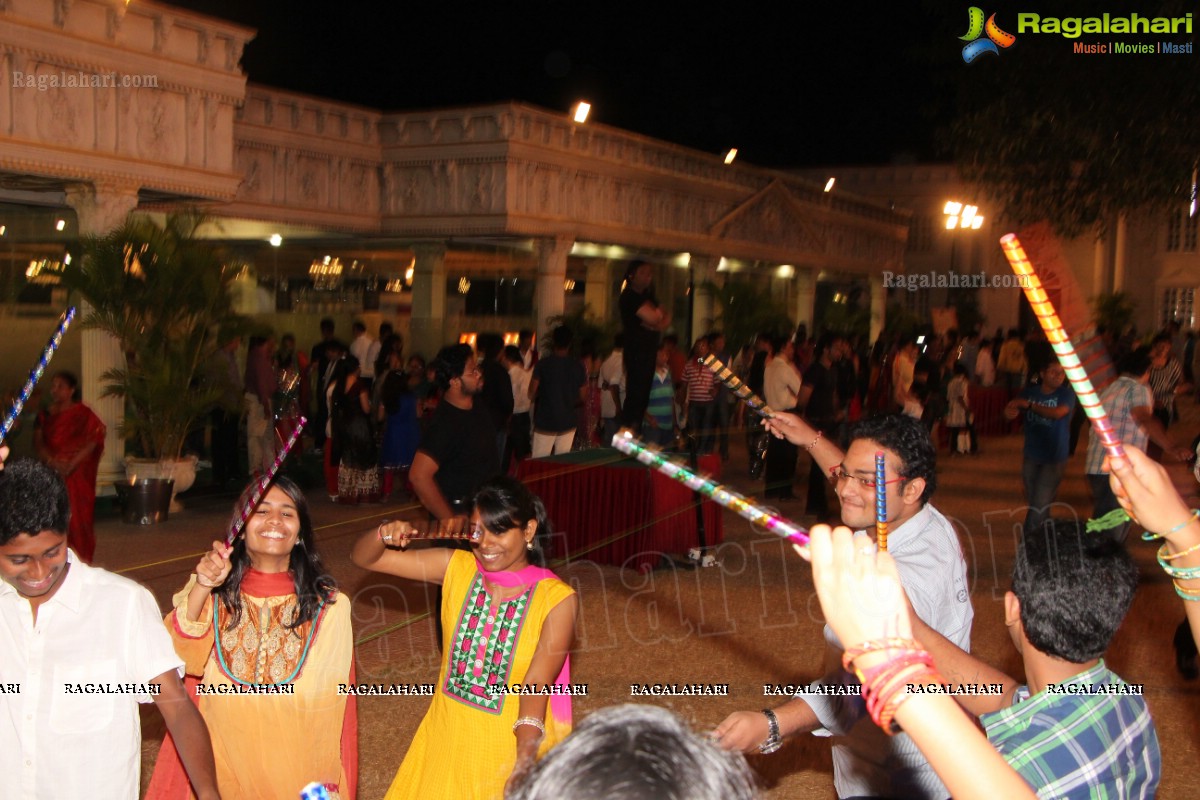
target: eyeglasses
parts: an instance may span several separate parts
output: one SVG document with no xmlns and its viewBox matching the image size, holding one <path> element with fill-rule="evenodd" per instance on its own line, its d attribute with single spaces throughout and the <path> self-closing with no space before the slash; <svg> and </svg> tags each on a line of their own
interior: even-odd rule
<svg viewBox="0 0 1200 800">
<path fill-rule="evenodd" d="M 830 473 L 831 477 L 836 483 L 840 483 L 844 480 L 853 480 L 858 482 L 863 488 L 873 490 L 878 486 L 877 481 L 872 477 L 861 477 L 848 473 L 841 465 L 837 465 L 830 468 Z M 906 481 L 902 476 L 894 479 L 885 481 L 883 485 Z"/>
</svg>

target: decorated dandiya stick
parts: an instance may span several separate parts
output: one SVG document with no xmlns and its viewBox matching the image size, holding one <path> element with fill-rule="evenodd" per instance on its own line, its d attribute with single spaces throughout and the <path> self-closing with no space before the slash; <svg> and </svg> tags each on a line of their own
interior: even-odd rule
<svg viewBox="0 0 1200 800">
<path fill-rule="evenodd" d="M 660 452 L 649 447 L 626 431 L 616 435 L 611 443 L 614 448 L 634 457 L 639 461 L 676 480 L 720 505 L 733 511 L 770 532 L 801 546 L 807 559 L 809 538 L 807 530 L 780 516 L 774 514 L 733 489 L 692 472 L 686 467 L 663 456 Z"/>
<path fill-rule="evenodd" d="M 886 489 L 885 454 L 881 451 L 875 453 L 875 468 L 876 476 L 875 480 L 876 504 L 876 538 L 878 549 L 883 552 L 887 552 L 887 540 L 888 532 L 886 498 Z"/>
<path fill-rule="evenodd" d="M 400 538 L 407 541 L 416 540 L 459 540 L 476 542 L 482 539 L 482 530 L 475 526 L 464 528 L 454 524 L 447 524 L 447 521 L 433 521 L 427 525 L 413 524 L 413 530 Z M 387 520 L 382 524 L 387 524 Z"/>
<path fill-rule="evenodd" d="M 57 327 L 47 344 L 34 368 L 19 393 L 8 413 L 0 425 L 0 444 L 4 441 L 19 417 L 35 386 L 42 376 L 47 366 L 61 342 L 63 336 L 75 317 L 76 313 L 76 307 L 69 307 L 61 316 Z"/>
<path fill-rule="evenodd" d="M 260 476 L 254 489 L 239 513 L 238 518 L 231 525 L 226 538 L 226 544 L 230 546 L 241 532 L 252 513 L 262 499 L 271 483 L 281 467 L 290 451 L 299 439 L 307 420 L 304 416 L 300 416 L 295 427 L 274 460 L 267 472 Z"/>
<path fill-rule="evenodd" d="M 702 364 L 710 369 L 722 383 L 753 411 L 763 417 L 769 419 L 775 416 L 775 412 L 757 395 L 726 365 L 711 354 L 700 360 Z"/>
<path fill-rule="evenodd" d="M 1081 406 L 1094 428 L 1106 453 L 1112 458 L 1124 458 L 1123 446 L 1111 423 L 1066 331 L 1061 322 L 1017 236 L 1011 232 L 999 240 L 1011 267 L 1020 280 L 1023 290 L 1078 398 Z"/>
</svg>

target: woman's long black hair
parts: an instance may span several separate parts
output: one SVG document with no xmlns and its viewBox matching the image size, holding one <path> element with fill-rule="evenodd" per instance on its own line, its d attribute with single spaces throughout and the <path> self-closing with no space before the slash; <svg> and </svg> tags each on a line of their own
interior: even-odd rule
<svg viewBox="0 0 1200 800">
<path fill-rule="evenodd" d="M 523 528 L 532 520 L 537 521 L 537 530 L 533 541 L 534 547 L 528 553 L 528 561 L 535 566 L 545 567 L 544 544 L 553 532 L 543 502 L 520 481 L 506 475 L 497 475 L 480 486 L 473 497 L 473 506 L 478 513 L 480 524 L 490 532 L 501 532 L 516 528 Z"/>
<path fill-rule="evenodd" d="M 295 505 L 300 525 L 297 542 L 290 554 L 289 572 L 292 577 L 299 602 L 293 621 L 284 625 L 289 629 L 294 629 L 305 623 L 315 619 L 322 601 L 333 603 L 337 589 L 336 581 L 326 570 L 316 549 L 310 514 L 306 499 L 301 489 L 289 477 L 277 476 L 271 485 L 284 492 Z M 232 568 L 228 577 L 214 592 L 231 616 L 228 625 L 231 629 L 239 623 L 242 611 L 240 588 L 243 578 L 251 566 L 243 534 L 236 539 L 230 557 Z M 237 518 L 257 484 L 255 480 L 243 492 L 234 507 L 233 520 Z"/>
</svg>

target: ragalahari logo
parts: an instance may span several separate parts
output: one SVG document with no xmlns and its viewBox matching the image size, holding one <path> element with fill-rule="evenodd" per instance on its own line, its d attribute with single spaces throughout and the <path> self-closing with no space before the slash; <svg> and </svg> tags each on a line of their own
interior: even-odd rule
<svg viewBox="0 0 1200 800">
<path fill-rule="evenodd" d="M 970 63 L 984 53 L 999 55 L 999 48 L 1007 48 L 1015 44 L 1016 36 L 1001 30 L 995 21 L 995 13 L 988 17 L 985 24 L 985 16 L 982 8 L 971 6 L 968 11 L 968 33 L 958 38 L 969 43 L 963 48 L 962 55 L 965 63 Z M 986 33 L 987 38 L 979 38 Z"/>
</svg>

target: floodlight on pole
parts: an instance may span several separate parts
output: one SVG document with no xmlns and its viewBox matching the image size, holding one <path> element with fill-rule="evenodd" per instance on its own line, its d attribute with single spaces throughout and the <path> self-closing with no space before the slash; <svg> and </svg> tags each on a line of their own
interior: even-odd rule
<svg viewBox="0 0 1200 800">
<path fill-rule="evenodd" d="M 578 124 L 582 124 L 586 122 L 590 112 L 591 104 L 584 101 L 579 101 L 575 107 L 573 113 L 573 121 Z"/>
<path fill-rule="evenodd" d="M 730 148 L 727 152 L 724 157 L 724 164 L 729 165 L 733 163 L 737 156 L 738 152 L 738 148 Z"/>
<path fill-rule="evenodd" d="M 273 233 L 269 238 L 269 242 L 271 246 L 277 248 L 281 246 L 283 239 L 281 235 L 277 233 Z"/>
<path fill-rule="evenodd" d="M 835 177 L 830 177 L 826 183 L 824 188 L 824 192 L 827 193 L 831 192 L 834 186 L 836 179 Z"/>
</svg>

